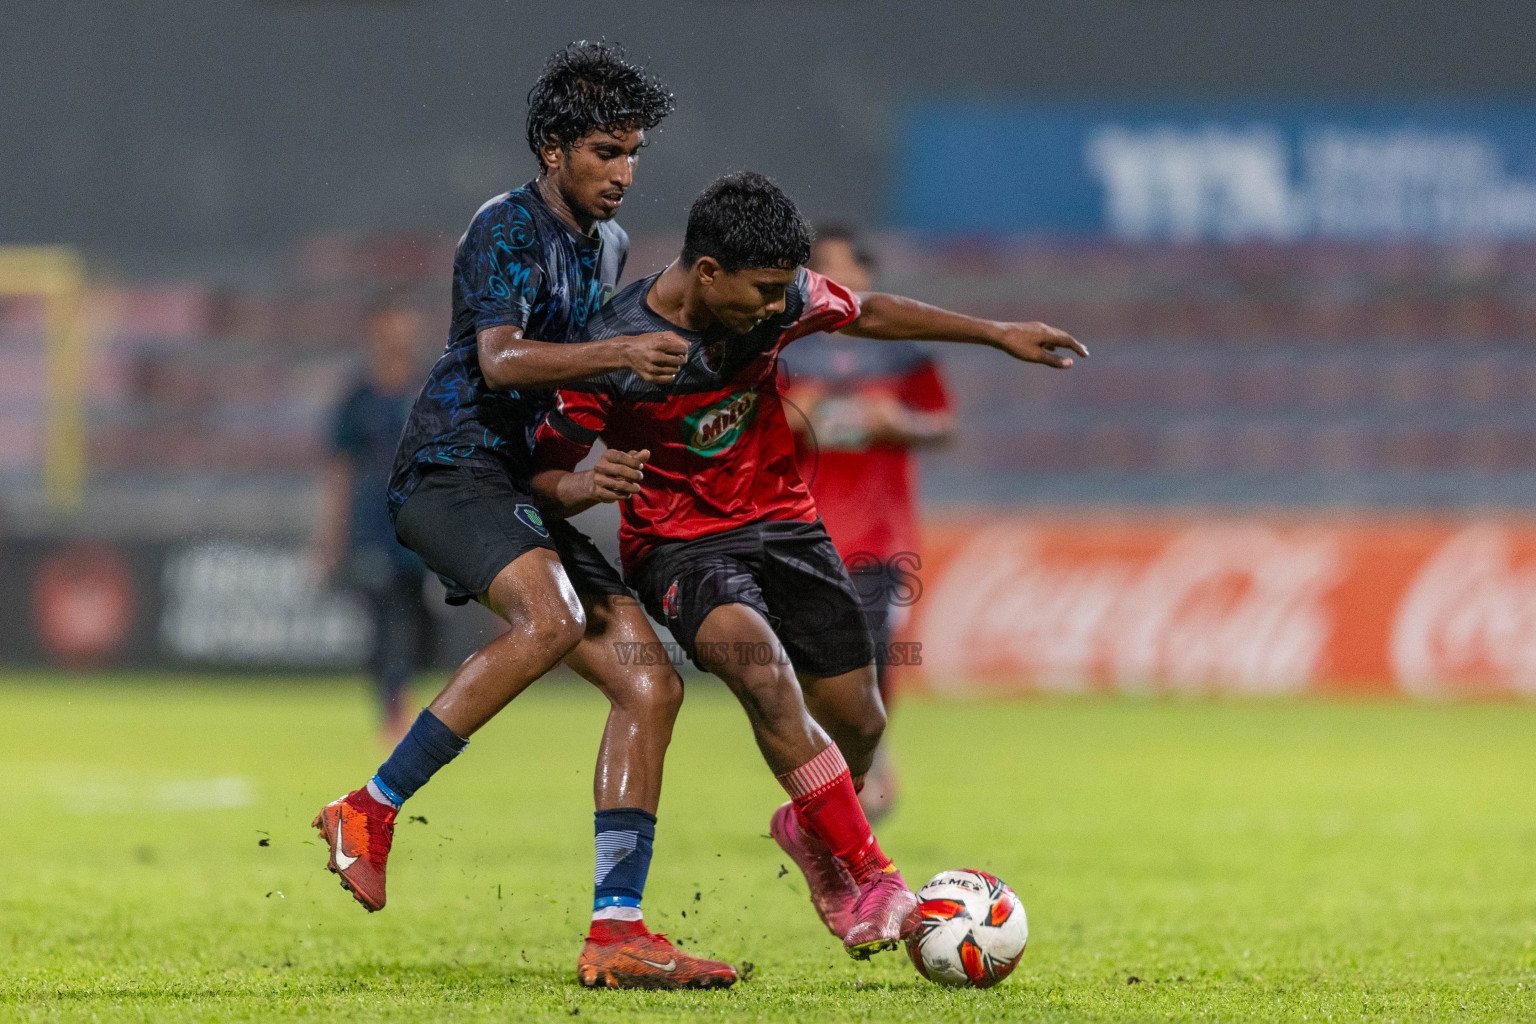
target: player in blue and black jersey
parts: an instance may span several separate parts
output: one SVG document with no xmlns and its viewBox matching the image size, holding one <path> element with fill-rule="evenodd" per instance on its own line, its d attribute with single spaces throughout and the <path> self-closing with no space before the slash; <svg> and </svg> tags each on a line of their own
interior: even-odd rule
<svg viewBox="0 0 1536 1024">
<path fill-rule="evenodd" d="M 537 179 L 489 201 L 478 211 L 458 246 L 453 268 L 453 318 L 449 342 L 420 392 L 401 438 L 387 498 L 397 537 L 444 580 L 450 604 L 478 600 L 507 620 L 510 630 L 465 661 L 367 785 L 327 805 L 315 821 L 331 848 L 330 867 L 369 911 L 385 906 L 385 864 L 399 807 L 509 701 L 562 660 L 604 692 L 612 704 L 597 763 L 595 901 L 592 927 L 577 965 L 586 986 L 723 987 L 737 979 L 730 965 L 689 956 L 646 928 L 639 908 L 654 839 L 664 754 L 682 697 L 682 682 L 671 665 L 622 665 L 619 652 L 658 642 L 640 606 L 588 538 L 563 521 L 545 523 L 530 496 L 530 446 L 535 429 L 554 403 L 553 387 L 622 369 L 659 384 L 671 383 L 687 352 L 687 343 L 670 331 L 572 345 L 587 320 L 612 294 L 626 261 L 628 238 L 613 221 L 630 186 L 644 135 L 674 108 L 666 88 L 607 43 L 575 43 L 554 55 L 529 95 L 528 143 L 541 165 Z M 601 480 L 611 464 L 606 459 L 593 472 Z"/>
</svg>

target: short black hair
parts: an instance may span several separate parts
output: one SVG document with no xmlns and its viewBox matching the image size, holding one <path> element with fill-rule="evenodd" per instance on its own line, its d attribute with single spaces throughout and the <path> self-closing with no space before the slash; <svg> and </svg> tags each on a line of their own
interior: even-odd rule
<svg viewBox="0 0 1536 1024">
<path fill-rule="evenodd" d="M 809 258 L 813 232 L 788 195 L 766 176 L 748 171 L 721 176 L 708 186 L 691 205 L 682 255 L 683 265 L 691 268 L 702 256 L 714 259 L 726 273 L 763 268 L 794 269 L 804 265 Z"/>
<path fill-rule="evenodd" d="M 676 108 L 672 93 L 645 69 L 629 61 L 624 50 L 614 43 L 575 41 L 552 55 L 528 95 L 527 141 L 536 158 L 542 146 L 555 143 L 565 150 L 594 130 L 651 129 Z"/>
</svg>

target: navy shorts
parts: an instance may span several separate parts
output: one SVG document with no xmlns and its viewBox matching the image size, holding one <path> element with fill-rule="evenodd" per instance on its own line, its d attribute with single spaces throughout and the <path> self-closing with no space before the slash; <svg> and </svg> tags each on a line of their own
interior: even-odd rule
<svg viewBox="0 0 1536 1024">
<path fill-rule="evenodd" d="M 701 538 L 659 545 L 635 573 L 636 590 L 650 615 L 665 624 L 696 665 L 700 664 L 695 646 L 698 630 L 710 612 L 724 604 L 746 604 L 763 615 L 773 629 L 797 674 L 824 679 L 868 666 L 875 657 L 859 594 L 821 522 L 762 521 Z"/>
<path fill-rule="evenodd" d="M 564 520 L 545 520 L 536 509 L 529 487 L 509 470 L 479 465 L 435 465 L 425 469 L 419 484 L 402 505 L 395 521 L 397 539 L 416 554 L 445 583 L 447 604 L 462 605 L 486 592 L 499 572 L 529 550 L 543 548 L 556 551 L 578 596 L 630 595 L 618 573 L 583 533 Z"/>
</svg>

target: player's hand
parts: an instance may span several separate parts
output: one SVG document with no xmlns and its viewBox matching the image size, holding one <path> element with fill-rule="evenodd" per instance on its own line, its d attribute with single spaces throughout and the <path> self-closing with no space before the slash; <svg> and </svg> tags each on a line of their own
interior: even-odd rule
<svg viewBox="0 0 1536 1024">
<path fill-rule="evenodd" d="M 1086 358 L 1089 354 L 1085 346 L 1065 332 L 1040 322 L 1002 323 L 1002 334 L 995 346 L 1018 359 L 1063 369 L 1071 367 L 1074 361 L 1071 356 L 1058 353 L 1057 349 L 1064 349 Z"/>
<path fill-rule="evenodd" d="M 867 396 L 864 403 L 864 414 L 866 427 L 871 439 L 901 443 L 908 440 L 906 427 L 909 417 L 906 409 L 894 396 L 881 394 Z"/>
<path fill-rule="evenodd" d="M 652 455 L 649 450 L 623 452 L 608 448 L 592 468 L 592 498 L 600 502 L 609 503 L 620 501 L 639 492 L 643 475 L 642 470 Z"/>
<path fill-rule="evenodd" d="M 630 369 L 648 383 L 659 384 L 671 383 L 686 360 L 689 343 L 673 332 L 656 332 L 631 337 L 627 339 L 625 351 Z"/>
</svg>

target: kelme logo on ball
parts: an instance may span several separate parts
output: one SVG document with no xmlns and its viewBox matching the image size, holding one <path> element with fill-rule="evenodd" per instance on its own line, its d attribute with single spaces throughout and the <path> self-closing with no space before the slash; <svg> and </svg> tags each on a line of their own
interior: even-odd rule
<svg viewBox="0 0 1536 1024">
<path fill-rule="evenodd" d="M 739 437 L 755 413 L 757 396 L 756 388 L 751 388 L 690 415 L 683 420 L 684 434 L 688 448 L 701 455 L 712 456 L 728 449 Z"/>
<path fill-rule="evenodd" d="M 518 519 L 541 537 L 548 538 L 549 534 L 537 509 L 531 505 L 519 503 L 514 507 L 514 514 Z"/>
</svg>

